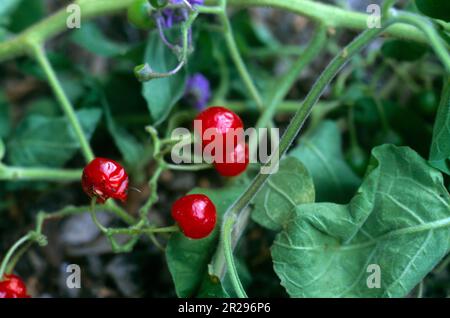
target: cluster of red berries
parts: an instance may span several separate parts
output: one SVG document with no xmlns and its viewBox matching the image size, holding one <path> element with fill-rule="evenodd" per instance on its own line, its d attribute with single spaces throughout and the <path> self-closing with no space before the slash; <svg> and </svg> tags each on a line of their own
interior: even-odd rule
<svg viewBox="0 0 450 318">
<path fill-rule="evenodd" d="M 12 274 L 4 275 L 4 279 L 0 283 L 0 298 L 29 298 L 31 297 L 27 294 L 27 290 L 26 286 L 20 277 Z"/>
<path fill-rule="evenodd" d="M 109 198 L 117 199 L 125 201 L 127 197 L 128 180 L 128 176 L 123 167 L 118 163 L 112 160 L 103 158 L 96 158 L 85 167 L 82 176 L 82 186 L 84 191 L 92 198 L 96 198 L 98 203 L 103 203 Z M 179 199 L 172 205 L 172 216 L 178 224 L 185 236 L 194 239 L 200 239 L 209 235 L 214 229 L 216 222 L 216 209 L 213 203 L 207 196 L 199 194 L 190 194 Z M 202 137 L 202 147 L 205 147 L 215 139 L 209 140 L 203 139 L 204 131 L 212 128 L 217 134 L 221 134 L 223 138 L 227 138 L 228 133 L 233 129 L 243 129 L 243 123 L 239 116 L 224 107 L 210 107 L 201 113 L 195 118 L 202 122 L 202 131 L 196 133 L 200 133 Z M 219 173 L 224 176 L 235 176 L 241 174 L 248 167 L 248 146 L 244 143 L 240 144 L 238 143 L 231 152 L 223 152 L 225 158 L 220 162 L 214 162 L 214 166 Z"/>
<path fill-rule="evenodd" d="M 222 160 L 214 162 L 214 167 L 220 175 L 228 177 L 237 176 L 245 171 L 249 163 L 249 152 L 248 147 L 244 141 L 238 143 L 238 139 L 235 133 L 239 130 L 244 128 L 241 118 L 233 112 L 223 107 L 219 107 L 209 107 L 198 115 L 195 120 L 199 121 L 201 124 L 201 131 L 195 131 L 195 133 L 201 137 L 203 151 L 207 145 L 211 144 L 215 138 L 213 134 L 211 139 L 206 139 L 207 134 L 205 132 L 209 130 L 222 137 Z M 233 149 L 230 151 L 225 147 L 229 139 L 233 142 Z"/>
</svg>

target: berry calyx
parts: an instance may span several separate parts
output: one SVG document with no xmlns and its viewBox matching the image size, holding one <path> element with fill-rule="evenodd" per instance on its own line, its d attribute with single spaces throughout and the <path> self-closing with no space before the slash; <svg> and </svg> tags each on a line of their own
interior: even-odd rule
<svg viewBox="0 0 450 318">
<path fill-rule="evenodd" d="M 97 203 L 104 203 L 108 198 L 118 199 L 124 202 L 127 198 L 128 182 L 128 176 L 124 169 L 120 164 L 113 160 L 104 158 L 96 158 L 84 168 L 82 178 L 82 188 L 87 195 L 92 198 L 97 198 Z"/>
<path fill-rule="evenodd" d="M 4 280 L 0 281 L 0 298 L 31 298 L 27 293 L 27 289 L 25 284 L 20 277 L 15 275 L 11 274 L 9 275 L 4 275 Z"/>
<path fill-rule="evenodd" d="M 248 145 L 244 143 L 238 143 L 233 151 L 225 153 L 223 162 L 215 162 L 214 165 L 215 168 L 220 175 L 228 177 L 231 177 L 239 175 L 245 171 L 249 163 L 249 152 Z"/>
<path fill-rule="evenodd" d="M 236 129 L 243 129 L 244 125 L 240 117 L 236 114 L 227 108 L 218 106 L 213 106 L 215 107 L 210 107 L 203 111 L 195 118 L 194 125 L 195 133 L 201 138 L 202 142 L 202 147 L 205 147 L 214 140 L 214 136 L 209 140 L 205 138 L 205 132 L 209 129 L 214 129 L 216 134 L 221 134 L 223 139 L 223 143 L 225 146 L 226 134 Z M 201 121 L 201 130 L 197 129 L 196 126 L 195 121 Z"/>
<path fill-rule="evenodd" d="M 172 205 L 172 216 L 178 224 L 184 235 L 193 239 L 199 239 L 207 237 L 214 229 L 216 222 L 216 209 L 213 203 L 206 195 L 198 194 L 190 194 L 179 199 Z"/>
</svg>

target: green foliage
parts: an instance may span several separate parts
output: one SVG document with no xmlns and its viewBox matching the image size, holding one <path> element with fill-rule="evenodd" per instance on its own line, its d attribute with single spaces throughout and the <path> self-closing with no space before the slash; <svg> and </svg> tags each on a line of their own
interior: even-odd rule
<svg viewBox="0 0 450 318">
<path fill-rule="evenodd" d="M 308 172 L 299 159 L 292 157 L 287 157 L 280 162 L 279 171 L 270 176 L 265 186 L 254 199 L 254 208 L 252 214 L 252 219 L 256 222 L 265 227 L 277 231 L 287 224 L 291 217 L 294 209 L 297 205 L 305 203 L 310 203 L 314 202 L 314 185 Z"/>
<path fill-rule="evenodd" d="M 292 150 L 289 155 L 298 158 L 305 166 L 313 178 L 317 202 L 322 202 L 326 201 L 344 203 L 353 195 L 360 182 L 359 178 L 348 165 L 345 160 L 342 151 L 342 146 L 341 135 L 335 122 L 325 121 L 320 124 L 315 131 L 300 139 L 299 145 Z"/>
<path fill-rule="evenodd" d="M 87 50 L 98 55 L 107 57 L 111 57 L 120 55 L 124 55 L 129 49 L 129 45 L 124 44 L 113 41 L 107 38 L 99 29 L 95 24 L 91 22 L 92 23 L 83 23 L 83 27 L 77 30 L 73 33 L 71 37 L 74 42 L 82 47 Z"/>
<path fill-rule="evenodd" d="M 272 255 L 276 271 L 288 293 L 293 297 L 404 297 L 447 254 L 450 248 L 448 238 L 450 234 L 450 196 L 443 184 L 442 175 L 430 166 L 411 149 L 406 147 L 398 148 L 391 145 L 384 145 L 373 150 L 371 164 L 366 178 L 355 196 L 348 205 L 340 205 L 329 203 L 320 203 L 297 206 L 295 215 L 286 229 L 278 235 L 272 248 Z M 367 281 L 369 274 L 366 267 L 371 264 L 378 264 L 381 270 L 381 288 L 368 288 Z"/>
<path fill-rule="evenodd" d="M 9 108 L 10 106 L 2 92 L 0 90 L 0 138 L 4 138 L 9 134 L 10 128 L 10 113 Z"/>
<path fill-rule="evenodd" d="M 26 0 L 16 1 L 10 8 L 15 8 L 14 12 L 10 15 L 9 24 L 7 25 L 7 29 L 15 33 L 22 31 L 28 27 L 42 19 L 46 13 L 45 7 L 43 1 L 39 0 L 32 1 Z M 11 0 L 7 0 L 6 2 L 11 2 Z M 4 2 L 4 0 L 1 1 Z"/>
<path fill-rule="evenodd" d="M 167 117 L 174 106 L 181 98 L 185 90 L 186 80 L 187 75 L 185 67 L 176 74 L 167 78 L 156 79 L 143 83 L 142 93 L 147 102 L 147 105 L 155 125 L 162 123 Z M 144 63 L 148 63 L 154 71 L 162 72 L 166 72 L 173 69 L 177 64 L 177 60 L 173 53 L 161 41 L 157 32 L 152 32 L 149 36 L 144 61 Z"/>
<path fill-rule="evenodd" d="M 400 61 L 408 61 L 410 62 L 418 59 L 424 56 L 428 49 L 427 46 L 419 44 L 412 42 L 400 40 L 391 40 L 385 42 L 382 47 L 381 50 L 384 56 L 390 58 Z"/>
<path fill-rule="evenodd" d="M 450 22 L 450 2 L 446 0 L 415 0 L 416 5 L 419 10 L 424 14 L 433 18 L 441 19 L 445 21 Z"/>
<path fill-rule="evenodd" d="M 135 166 L 142 158 L 144 150 L 142 144 L 131 134 L 124 128 L 118 125 L 113 117 L 108 105 L 105 104 L 104 109 L 106 120 L 107 129 L 113 138 L 116 145 L 120 151 L 126 163 L 131 167 Z"/>
<path fill-rule="evenodd" d="M 32 114 L 25 118 L 19 125 L 15 131 L 7 146 L 8 161 L 14 165 L 30 167 L 59 167 L 65 164 L 80 148 L 79 144 L 74 131 L 65 117 L 60 117 L 54 118 L 36 114 Z M 91 137 L 95 129 L 100 118 L 101 112 L 97 109 L 85 109 L 77 112 L 78 118 L 87 136 Z"/>
<path fill-rule="evenodd" d="M 9 20 L 9 16 L 23 0 L 2 0 L 0 4 L 0 25 L 3 25 L 8 23 L 10 19 Z"/>
<path fill-rule="evenodd" d="M 429 161 L 431 165 L 445 173 L 450 175 L 450 80 L 447 76 L 446 82 L 444 86 L 440 104 L 438 110 L 434 127 Z"/>
</svg>

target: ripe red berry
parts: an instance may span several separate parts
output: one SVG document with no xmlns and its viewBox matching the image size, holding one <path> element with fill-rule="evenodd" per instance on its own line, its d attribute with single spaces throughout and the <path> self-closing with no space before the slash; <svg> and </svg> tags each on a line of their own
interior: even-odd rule
<svg viewBox="0 0 450 318">
<path fill-rule="evenodd" d="M 128 176 L 123 167 L 118 163 L 110 159 L 100 158 L 96 158 L 84 168 L 82 178 L 82 186 L 86 194 L 92 198 L 96 197 L 98 203 L 104 203 L 109 198 L 118 199 L 124 201 L 127 199 L 128 180 Z"/>
<path fill-rule="evenodd" d="M 249 150 L 247 144 L 242 143 L 238 143 L 233 151 L 225 153 L 223 162 L 220 163 L 215 161 L 214 166 L 218 173 L 223 176 L 230 177 L 237 176 L 245 171 L 249 163 Z"/>
<path fill-rule="evenodd" d="M 0 282 L 0 298 L 30 298 L 30 297 L 27 293 L 26 285 L 24 283 L 21 278 L 15 275 L 11 274 L 12 275 L 4 275 L 4 280 Z"/>
<path fill-rule="evenodd" d="M 202 143 L 203 148 L 214 140 L 214 137 L 209 140 L 204 139 L 204 134 L 206 130 L 211 128 L 214 129 L 217 134 L 222 134 L 223 139 L 230 129 L 243 129 L 243 123 L 239 116 L 233 112 L 224 107 L 214 106 L 215 107 L 210 107 L 200 113 L 195 119 L 196 120 L 201 121 L 201 131 L 194 131 L 201 137 Z M 196 128 L 196 125 L 193 127 Z M 224 140 L 225 145 L 225 139 Z"/>
<path fill-rule="evenodd" d="M 198 194 L 190 194 L 179 199 L 172 205 L 172 216 L 178 224 L 185 236 L 194 239 L 199 239 L 207 237 L 214 229 L 216 222 L 216 209 L 213 203 L 206 195 Z"/>
</svg>

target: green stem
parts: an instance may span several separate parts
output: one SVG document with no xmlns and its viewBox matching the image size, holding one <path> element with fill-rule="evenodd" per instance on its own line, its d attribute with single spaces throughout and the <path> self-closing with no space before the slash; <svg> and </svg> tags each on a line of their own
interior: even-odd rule
<svg viewBox="0 0 450 318">
<path fill-rule="evenodd" d="M 363 30 L 367 28 L 367 14 L 342 9 L 335 6 L 314 1 L 300 0 L 229 0 L 229 5 L 239 7 L 272 7 L 287 10 L 323 23 L 329 27 L 340 27 L 358 30 Z M 43 43 L 59 33 L 67 30 L 67 19 L 70 13 L 66 12 L 66 7 L 29 28 L 21 34 L 6 41 L 0 43 L 0 62 L 19 56 L 32 53 L 32 47 L 28 44 L 30 41 L 36 43 Z M 83 20 L 86 21 L 95 17 L 114 13 L 126 9 L 132 4 L 134 0 L 80 0 L 76 2 L 80 7 L 83 16 Z M 387 30 L 387 34 L 398 38 L 402 38 L 427 43 L 428 39 L 423 34 L 413 27 L 404 24 L 400 24 L 391 27 Z M 222 7 L 198 7 L 200 13 L 211 13 L 218 14 L 222 11 Z M 444 24 L 445 29 L 449 29 L 448 24 Z"/>
<path fill-rule="evenodd" d="M 64 91 L 46 55 L 44 50 L 40 44 L 33 44 L 33 54 L 36 59 L 39 63 L 43 69 L 46 75 L 50 85 L 52 87 L 53 91 L 70 123 L 74 130 L 80 144 L 82 152 L 85 158 L 86 162 L 91 162 L 94 158 L 94 154 L 91 148 L 79 121 L 72 105 Z"/>
<path fill-rule="evenodd" d="M 243 81 L 251 96 L 260 110 L 264 108 L 263 100 L 251 77 L 245 64 L 240 53 L 236 43 L 231 25 L 226 12 L 227 0 L 222 0 L 222 11 L 220 15 L 221 20 L 223 25 L 225 29 L 224 34 L 225 40 L 232 59 Z"/>
<path fill-rule="evenodd" d="M 90 211 L 91 216 L 94 223 L 100 230 L 100 231 L 104 233 L 108 233 L 108 229 L 99 222 L 97 217 L 95 208 L 96 204 L 96 198 L 92 198 L 91 200 Z"/>
<path fill-rule="evenodd" d="M 286 130 L 281 140 L 277 150 L 279 156 L 272 156 L 271 160 L 266 164 L 266 168 L 277 166 L 279 160 L 284 154 L 295 139 L 303 126 L 313 107 L 331 81 L 351 57 L 363 48 L 384 30 L 384 27 L 379 29 L 369 29 L 365 31 L 344 48 L 339 55 L 334 58 L 319 77 L 305 99 L 302 105 L 294 116 Z M 231 232 L 229 228 L 230 224 L 230 219 L 234 221 L 239 215 L 248 205 L 262 187 L 270 174 L 265 174 L 259 173 L 244 192 L 229 208 L 224 216 L 223 230 L 221 232 L 221 241 L 225 243 L 230 239 Z M 232 244 L 220 244 L 215 257 L 221 254 L 232 255 Z M 219 277 L 222 269 L 217 267 L 217 264 L 213 258 L 213 274 Z M 233 270 L 234 264 L 229 264 L 234 262 L 233 258 L 227 260 L 229 269 Z M 385 27 L 391 24 L 386 22 Z M 239 236 L 234 239 L 239 239 Z"/>
<path fill-rule="evenodd" d="M 228 0 L 230 6 L 245 7 L 270 7 L 290 11 L 322 23 L 329 27 L 339 28 L 338 27 L 348 28 L 356 30 L 367 30 L 367 20 L 369 16 L 368 14 L 343 9 L 336 6 L 316 1 L 304 0 L 244 0 Z M 391 25 L 386 30 L 386 34 L 394 37 L 399 38 L 428 43 L 428 38 L 415 28 L 404 24 Z"/>
<path fill-rule="evenodd" d="M 8 274 L 12 273 L 13 272 L 16 265 L 21 258 L 25 253 L 31 246 L 34 242 L 32 241 L 28 241 L 18 250 L 10 260 L 9 263 L 6 268 L 5 273 Z"/>
<path fill-rule="evenodd" d="M 32 233 L 27 234 L 17 241 L 15 243 L 8 251 L 5 256 L 1 264 L 0 269 L 0 281 L 1 281 L 5 273 L 6 268 L 11 258 L 16 250 L 23 244 L 28 241 L 33 239 L 33 237 Z"/>
<path fill-rule="evenodd" d="M 233 231 L 233 227 L 236 219 L 234 218 L 229 218 L 224 221 L 223 226 L 223 233 L 230 233 L 230 235 L 221 235 L 222 243 L 224 247 L 225 257 L 228 268 L 230 272 L 230 278 L 233 286 L 236 293 L 239 298 L 247 298 L 247 295 L 243 287 L 239 278 L 238 274 L 233 258 L 233 251 L 231 239 L 231 232 Z"/>
<path fill-rule="evenodd" d="M 214 167 L 210 164 L 199 164 L 185 165 L 167 164 L 165 165 L 167 169 L 181 171 L 198 171 L 205 170 L 213 168 Z"/>
<path fill-rule="evenodd" d="M 172 225 L 174 226 L 161 227 L 133 228 L 126 228 L 108 229 L 108 233 L 114 235 L 120 234 L 131 235 L 147 234 L 162 233 L 168 233 L 179 232 L 180 228 L 176 225 Z"/>
<path fill-rule="evenodd" d="M 283 76 L 273 91 L 269 104 L 262 115 L 255 126 L 258 128 L 266 127 L 271 120 L 277 110 L 278 106 L 283 100 L 289 92 L 301 72 L 314 58 L 318 56 L 319 52 L 326 42 L 326 28 L 321 23 L 312 36 L 311 42 L 304 52 L 299 58 L 291 67 L 289 71 Z M 298 103 L 295 108 L 298 109 Z"/>
<path fill-rule="evenodd" d="M 396 22 L 402 23 L 406 23 L 414 26 L 421 31 L 427 37 L 428 41 L 438 57 L 439 57 L 447 70 L 447 72 L 450 72 L 450 56 L 446 47 L 445 43 L 434 28 L 432 23 L 428 20 L 422 17 L 412 14 L 403 12 L 402 14 L 397 12 L 394 16 Z"/>
<path fill-rule="evenodd" d="M 81 169 L 63 169 L 41 168 L 35 168 L 13 167 L 7 166 L 0 164 L 0 180 L 16 180 L 33 181 L 37 180 L 42 181 L 78 181 L 81 179 L 82 171 Z"/>
<path fill-rule="evenodd" d="M 180 71 L 187 63 L 188 56 L 189 50 L 189 31 L 196 18 L 198 17 L 198 12 L 194 11 L 195 12 L 191 12 L 187 20 L 182 27 L 182 48 L 180 61 L 178 65 L 174 69 L 170 71 L 161 73 L 155 72 L 153 70 L 148 64 L 140 65 L 135 68 L 135 74 L 139 81 L 143 82 L 148 81 L 159 78 L 163 78 L 172 76 Z"/>
</svg>

